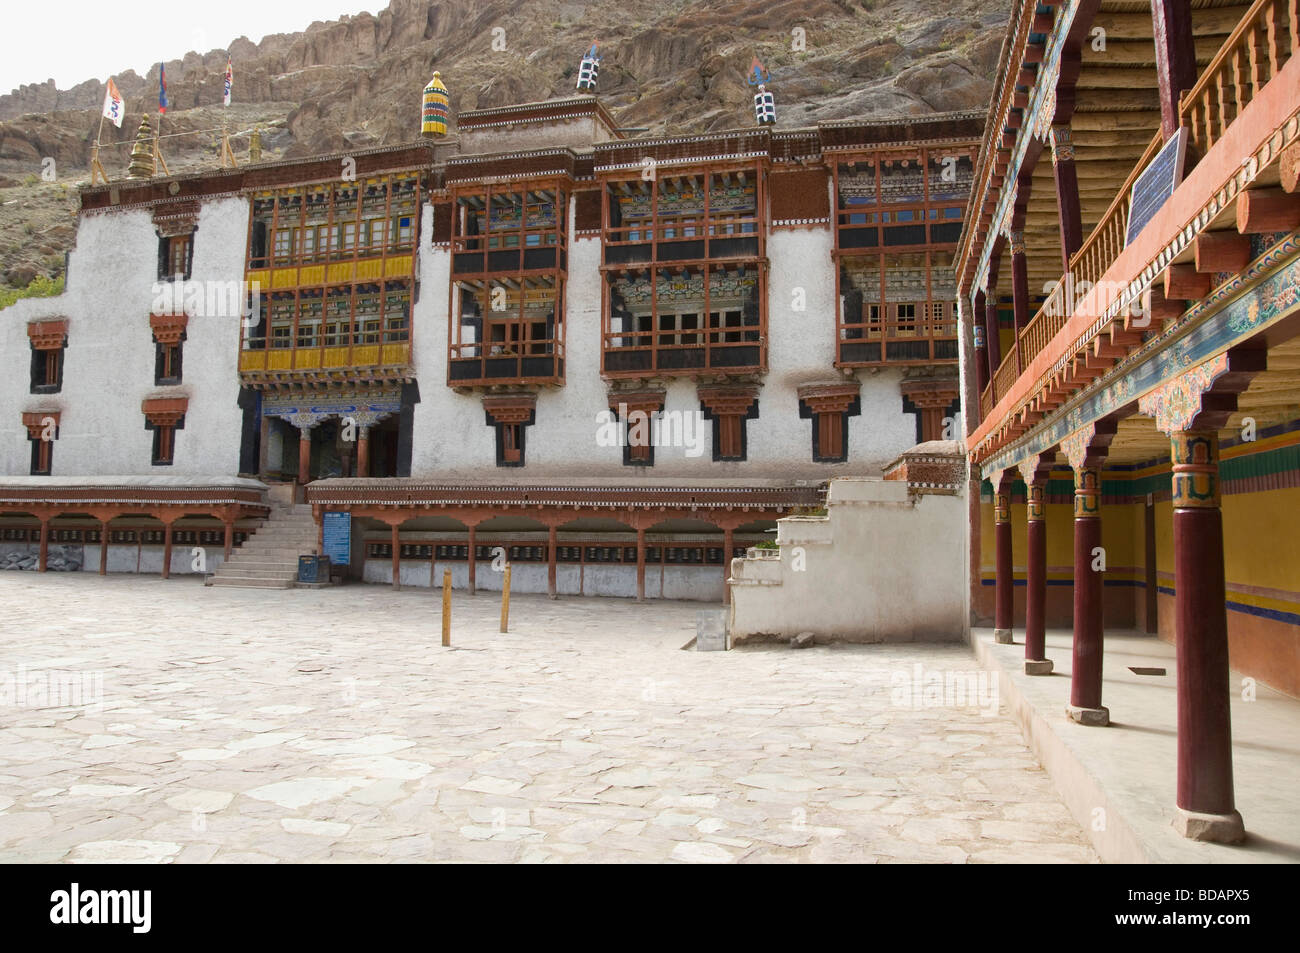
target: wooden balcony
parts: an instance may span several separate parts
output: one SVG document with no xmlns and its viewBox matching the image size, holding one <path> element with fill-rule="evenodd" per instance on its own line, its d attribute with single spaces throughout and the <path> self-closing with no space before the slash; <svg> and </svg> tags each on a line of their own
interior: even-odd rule
<svg viewBox="0 0 1300 953">
<path fill-rule="evenodd" d="M 606 332 L 604 342 L 602 373 L 607 377 L 638 377 L 650 373 L 687 376 L 709 371 L 729 373 L 759 372 L 766 369 L 766 343 L 758 326 L 704 330 L 689 334 L 675 331 Z"/>
<path fill-rule="evenodd" d="M 398 379 L 409 375 L 411 362 L 410 340 L 296 347 L 267 348 L 265 338 L 252 338 L 247 341 L 248 346 L 240 352 L 239 369 L 241 378 L 249 383 L 341 378 Z"/>
<path fill-rule="evenodd" d="M 1130 347 L 1140 345 L 1148 320 L 1119 317 L 1118 321 L 1098 322 L 1071 341 L 1056 340 L 1074 313 L 1075 305 L 1100 284 L 1108 301 L 1123 289 L 1109 287 L 1107 273 L 1127 247 L 1131 188 L 1164 144 L 1158 131 L 1117 191 L 1100 220 L 1070 261 L 1069 276 L 1063 276 L 1015 339 L 980 398 L 981 420 L 986 419 L 1040 353 L 1053 349 L 1052 369 L 1071 388 L 1097 375 L 1096 368 L 1113 362 L 1117 349 L 1111 342 L 1122 340 Z M 1300 17 L 1297 0 L 1255 0 L 1199 77 L 1197 83 L 1180 98 L 1180 119 L 1188 134 L 1188 155 L 1204 159 L 1242 112 L 1300 49 Z M 1182 304 L 1165 301 L 1163 317 L 1176 321 Z M 1163 324 L 1158 313 L 1149 323 L 1149 329 L 1159 333 Z M 1090 375 L 1073 371 L 1086 365 L 1094 369 Z M 1254 160 L 1246 155 L 1243 164 Z"/>
<path fill-rule="evenodd" d="M 838 330 L 836 367 L 956 363 L 958 355 L 957 323 L 955 316 L 934 320 L 923 318 L 892 318 L 877 321 L 863 320 L 856 323 L 842 323 Z M 917 309 L 925 307 L 919 303 Z"/>
</svg>

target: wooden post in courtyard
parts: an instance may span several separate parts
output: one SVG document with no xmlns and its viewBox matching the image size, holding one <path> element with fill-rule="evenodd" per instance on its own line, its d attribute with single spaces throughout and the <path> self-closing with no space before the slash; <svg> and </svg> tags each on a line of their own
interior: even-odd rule
<svg viewBox="0 0 1300 953">
<path fill-rule="evenodd" d="M 504 633 L 508 632 L 509 605 L 511 581 L 511 565 L 507 561 L 504 571 L 500 623 L 500 632 Z"/>
<path fill-rule="evenodd" d="M 548 536 L 548 596 L 552 599 L 557 598 L 557 527 L 553 524 L 549 527 Z"/>
<path fill-rule="evenodd" d="M 449 648 L 451 644 L 451 571 L 448 567 L 443 573 L 442 594 L 442 645 Z"/>
</svg>

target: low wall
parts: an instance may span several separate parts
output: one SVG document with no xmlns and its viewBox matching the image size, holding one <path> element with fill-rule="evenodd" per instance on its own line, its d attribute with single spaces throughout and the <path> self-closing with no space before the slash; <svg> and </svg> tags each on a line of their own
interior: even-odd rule
<svg viewBox="0 0 1300 953">
<path fill-rule="evenodd" d="M 831 481 L 826 517 L 790 517 L 778 521 L 778 558 L 762 552 L 732 562 L 730 627 L 733 643 L 766 637 L 785 638 L 810 630 L 820 641 L 960 641 L 965 635 L 965 498 L 955 494 L 918 494 L 900 480 L 842 479 Z"/>
</svg>

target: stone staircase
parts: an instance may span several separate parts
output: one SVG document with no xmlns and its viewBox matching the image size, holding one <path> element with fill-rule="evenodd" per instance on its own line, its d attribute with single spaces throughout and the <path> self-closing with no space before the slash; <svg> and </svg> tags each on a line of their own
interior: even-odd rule
<svg viewBox="0 0 1300 953">
<path fill-rule="evenodd" d="M 206 585 L 251 588 L 293 588 L 296 579 L 299 555 L 318 554 L 318 532 L 309 504 L 274 505 L 269 518 L 239 547 L 233 550 L 231 555 L 207 581 Z"/>
</svg>

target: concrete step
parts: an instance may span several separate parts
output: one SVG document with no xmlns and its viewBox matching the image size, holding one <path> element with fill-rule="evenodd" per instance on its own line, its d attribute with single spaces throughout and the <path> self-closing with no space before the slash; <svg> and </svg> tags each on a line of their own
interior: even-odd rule
<svg viewBox="0 0 1300 953">
<path fill-rule="evenodd" d="M 285 555 L 298 554 L 302 555 L 315 554 L 316 545 L 314 540 L 310 542 L 289 540 L 290 541 L 269 541 L 263 545 L 242 547 L 238 552 L 243 553 L 256 553 L 264 555 L 270 554 Z"/>
<path fill-rule="evenodd" d="M 292 581 L 297 579 L 297 573 L 293 570 L 250 570 L 234 569 L 226 570 L 224 566 L 221 571 L 216 574 L 216 578 L 227 579 L 247 579 Z"/>
<path fill-rule="evenodd" d="M 206 584 L 214 586 L 245 588 L 272 589 L 288 589 L 293 588 L 293 582 L 273 579 L 224 578 L 219 576 L 214 576 Z"/>
<path fill-rule="evenodd" d="M 237 559 L 232 557 L 232 559 L 224 563 L 217 572 L 223 571 L 227 566 L 243 569 L 263 569 L 282 570 L 292 568 L 295 572 L 297 568 L 297 559 L 259 559 L 255 558 Z"/>
</svg>

